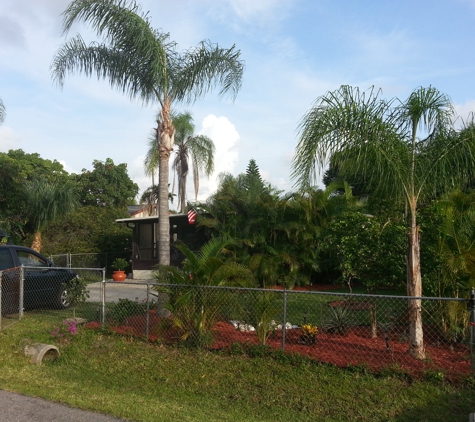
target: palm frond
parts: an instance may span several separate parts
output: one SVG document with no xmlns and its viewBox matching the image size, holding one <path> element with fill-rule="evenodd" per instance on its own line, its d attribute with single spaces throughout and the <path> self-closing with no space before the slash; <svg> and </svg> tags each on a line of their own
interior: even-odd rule
<svg viewBox="0 0 475 422">
<path fill-rule="evenodd" d="M 0 97 L 0 124 L 4 122 L 5 117 L 6 113 L 5 107 L 3 102 Z"/>
<path fill-rule="evenodd" d="M 215 86 L 220 86 L 219 96 L 223 96 L 229 93 L 232 99 L 234 99 L 241 86 L 244 67 L 244 63 L 240 58 L 240 52 L 234 46 L 228 49 L 224 49 L 208 41 L 203 41 L 198 46 L 183 53 L 180 61 L 177 65 L 177 72 L 170 76 L 172 83 L 172 98 L 189 103 L 193 103 L 196 99 L 201 98 Z"/>
</svg>

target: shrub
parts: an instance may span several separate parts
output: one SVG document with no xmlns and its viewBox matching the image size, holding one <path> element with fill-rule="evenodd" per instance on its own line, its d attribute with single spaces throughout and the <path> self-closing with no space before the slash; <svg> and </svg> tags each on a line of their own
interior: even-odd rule
<svg viewBox="0 0 475 422">
<path fill-rule="evenodd" d="M 118 325 L 123 325 L 127 318 L 137 315 L 143 315 L 145 312 L 145 305 L 128 299 L 119 299 L 118 303 L 112 303 L 109 308 L 108 313 L 113 322 Z"/>
</svg>

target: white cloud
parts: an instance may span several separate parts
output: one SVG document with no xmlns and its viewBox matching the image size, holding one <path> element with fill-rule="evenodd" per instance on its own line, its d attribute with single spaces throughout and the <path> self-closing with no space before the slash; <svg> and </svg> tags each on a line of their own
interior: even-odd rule
<svg viewBox="0 0 475 422">
<path fill-rule="evenodd" d="M 68 172 L 70 174 L 77 174 L 81 173 L 80 171 L 70 166 L 66 161 L 62 160 L 58 160 L 59 163 L 63 166 L 64 170 Z"/>
<path fill-rule="evenodd" d="M 475 100 L 471 100 L 461 104 L 456 104 L 454 105 L 457 115 L 464 121 L 465 121 L 472 116 L 470 116 L 471 113 L 475 113 Z"/>
<path fill-rule="evenodd" d="M 224 172 L 229 173 L 233 173 L 239 159 L 238 145 L 240 140 L 240 136 L 235 127 L 225 116 L 218 117 L 212 114 L 207 116 L 203 120 L 200 133 L 207 136 L 213 140 L 216 149 L 215 154 L 215 171 L 209 178 L 200 177 L 200 187 L 198 195 L 198 200 L 203 201 L 211 194 L 217 190 L 219 181 L 218 178 L 219 174 Z M 190 199 L 194 200 L 194 190 L 191 182 L 187 187 L 187 194 Z"/>
</svg>

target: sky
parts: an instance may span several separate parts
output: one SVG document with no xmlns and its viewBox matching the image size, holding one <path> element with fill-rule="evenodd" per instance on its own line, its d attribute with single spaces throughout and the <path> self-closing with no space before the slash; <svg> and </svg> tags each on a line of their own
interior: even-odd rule
<svg viewBox="0 0 475 422">
<path fill-rule="evenodd" d="M 204 200 L 217 189 L 220 172 L 236 175 L 245 171 L 250 159 L 255 159 L 264 180 L 287 193 L 295 188 L 291 175 L 291 163 L 299 137 L 298 127 L 303 117 L 318 97 L 343 85 L 352 85 L 364 90 L 374 87 L 381 90 L 384 97 L 405 100 L 413 90 L 421 86 L 434 86 L 451 98 L 460 116 L 465 119 L 475 107 L 475 0 L 401 0 L 397 1 L 365 0 L 138 0 L 149 16 L 153 27 L 169 33 L 182 52 L 207 39 L 225 48 L 235 45 L 245 63 L 242 87 L 234 101 L 218 98 L 217 89 L 191 105 L 176 105 L 174 111 L 191 111 L 197 133 L 209 136 L 216 145 L 215 172 L 209 179 L 201 177 L 199 200 Z M 99 40 L 84 23 L 75 24 L 68 34 L 62 34 L 62 14 L 70 0 L 0 0 L 0 96 L 6 108 L 6 119 L 0 127 L 0 153 L 19 148 L 28 153 L 39 153 L 42 158 L 59 161 L 69 173 L 79 173 L 84 169 L 92 169 L 92 161 L 110 158 L 117 164 L 126 162 L 129 175 L 139 186 L 142 193 L 151 183 L 151 178 L 145 176 L 143 164 L 158 108 L 157 104 L 144 105 L 111 88 L 107 80 L 68 74 L 62 89 L 52 80 L 50 67 L 55 53 L 68 38 L 79 33 L 88 41 Z M 188 200 L 194 200 L 191 177 L 188 183 Z"/>
</svg>

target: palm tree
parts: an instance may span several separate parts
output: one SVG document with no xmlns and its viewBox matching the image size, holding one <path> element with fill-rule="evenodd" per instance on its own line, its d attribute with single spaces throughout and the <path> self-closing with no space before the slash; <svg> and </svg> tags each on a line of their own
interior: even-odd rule
<svg viewBox="0 0 475 422">
<path fill-rule="evenodd" d="M 56 182 L 47 182 L 43 180 L 36 180 L 25 185 L 25 192 L 27 200 L 27 208 L 29 216 L 29 220 L 35 231 L 34 239 L 31 248 L 40 253 L 42 246 L 42 242 L 41 233 L 47 224 L 58 220 L 62 218 L 69 212 L 75 209 L 79 204 L 76 193 L 73 187 L 69 185 L 63 185 Z"/>
<path fill-rule="evenodd" d="M 448 97 L 432 87 L 416 89 L 404 103 L 380 99 L 379 92 L 372 89 L 363 93 L 357 88 L 342 86 L 337 90 L 319 97 L 312 108 L 303 118 L 299 126 L 300 138 L 292 164 L 292 177 L 300 186 L 305 187 L 315 183 L 318 169 L 323 170 L 328 158 L 344 173 L 364 176 L 375 188 L 374 193 L 384 193 L 395 199 L 404 198 L 408 212 L 407 295 L 419 298 L 422 294 L 422 287 L 420 261 L 419 230 L 417 220 L 418 206 L 421 201 L 433 198 L 436 193 L 443 191 L 449 186 L 457 186 L 467 175 L 475 162 L 475 130 L 465 130 L 463 136 L 457 136 L 452 129 L 453 107 Z M 408 300 L 410 342 L 409 351 L 412 356 L 421 359 L 425 357 L 420 299 Z M 418 129 L 422 129 L 425 137 L 419 138 Z"/>
<path fill-rule="evenodd" d="M 439 240 L 440 256 L 443 262 L 443 266 L 441 272 L 439 294 L 448 290 L 450 294 L 459 297 L 459 291 L 468 292 L 474 286 L 475 274 L 475 192 L 471 190 L 464 192 L 457 189 L 445 195 L 435 204 L 435 208 L 440 212 L 443 218 L 442 224 L 439 230 Z"/>
<path fill-rule="evenodd" d="M 144 163 L 144 171 L 146 176 L 150 176 L 152 180 L 152 186 L 155 186 L 155 174 L 159 168 L 159 156 L 158 143 L 155 135 L 149 139 L 149 148 L 146 155 Z"/>
<path fill-rule="evenodd" d="M 0 98 L 0 124 L 4 122 L 6 112 L 5 111 L 5 107 L 3 102 Z"/>
<path fill-rule="evenodd" d="M 195 128 L 193 122 L 193 118 L 189 112 L 185 112 L 172 117 L 172 120 L 176 130 L 175 135 L 176 154 L 172 166 L 176 173 L 178 181 L 178 208 L 182 213 L 186 213 L 186 184 L 190 158 L 193 166 L 192 170 L 195 196 L 196 202 L 199 188 L 199 179 L 200 171 L 209 177 L 214 170 L 214 155 L 215 149 L 213 141 L 208 137 L 204 135 L 199 135 L 193 136 Z"/>
<path fill-rule="evenodd" d="M 177 52 L 177 44 L 169 39 L 169 35 L 153 28 L 147 13 L 143 13 L 140 6 L 134 0 L 73 0 L 64 12 L 63 30 L 66 34 L 73 24 L 79 21 L 89 23 L 103 42 L 86 45 L 81 36 L 77 35 L 66 42 L 55 55 L 52 65 L 52 77 L 62 86 L 67 73 L 83 73 L 87 76 L 94 74 L 99 78 L 108 79 L 111 85 L 127 94 L 130 98 L 141 100 L 144 104 L 159 103 L 159 114 L 156 136 L 160 159 L 159 170 L 159 238 L 158 242 L 159 256 L 159 263 L 166 264 L 170 263 L 169 214 L 168 200 L 169 158 L 173 150 L 175 131 L 171 116 L 172 103 L 192 103 L 197 99 L 202 97 L 215 86 L 221 86 L 219 93 L 222 96 L 230 92 L 233 99 L 240 88 L 244 65 L 240 58 L 240 53 L 234 46 L 229 49 L 224 49 L 208 41 L 203 41 L 193 48 L 182 53 Z"/>
<path fill-rule="evenodd" d="M 179 287 L 157 287 L 157 291 L 168 294 L 169 298 L 167 308 L 172 314 L 171 320 L 176 329 L 180 332 L 182 341 L 191 346 L 202 346 L 212 344 L 212 329 L 222 311 L 222 291 L 202 287 L 206 286 L 230 286 L 255 287 L 254 279 L 251 270 L 229 258 L 228 247 L 239 244 L 234 240 L 218 237 L 212 239 L 207 243 L 196 253 L 192 251 L 184 244 L 175 245 L 186 257 L 183 263 L 183 269 L 169 266 L 159 266 L 154 275 L 158 282 L 171 285 L 183 285 Z"/>
</svg>

